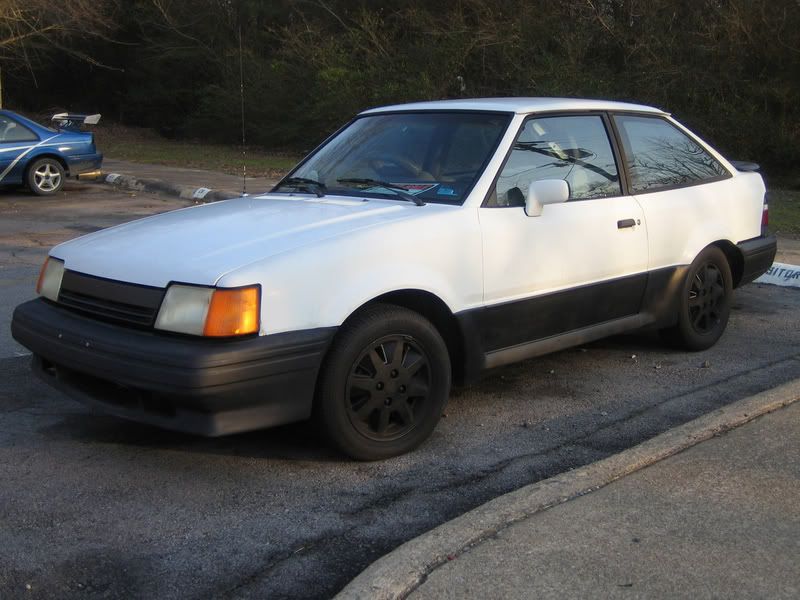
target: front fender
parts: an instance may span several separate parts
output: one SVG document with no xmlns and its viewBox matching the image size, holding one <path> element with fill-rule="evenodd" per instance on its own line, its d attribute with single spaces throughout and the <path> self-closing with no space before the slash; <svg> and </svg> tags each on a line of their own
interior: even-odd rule
<svg viewBox="0 0 800 600">
<path fill-rule="evenodd" d="M 335 292 L 329 295 L 324 304 L 322 318 L 329 322 L 340 324 L 364 305 L 379 297 L 392 292 L 412 290 L 426 292 L 440 299 L 453 314 L 460 309 L 459 292 L 452 283 L 444 279 L 441 274 L 424 265 L 403 263 L 390 263 L 381 268 L 377 268 L 345 278 Z"/>
<path fill-rule="evenodd" d="M 428 292 L 440 298 L 453 313 L 479 305 L 483 299 L 481 238 L 476 210 L 459 208 L 453 210 L 434 212 L 419 218 L 353 232 L 259 261 L 231 272 L 221 278 L 217 285 L 225 287 L 260 283 L 262 287 L 262 334 L 320 327 L 339 326 L 356 310 L 374 298 L 393 291 L 412 289 Z"/>
</svg>

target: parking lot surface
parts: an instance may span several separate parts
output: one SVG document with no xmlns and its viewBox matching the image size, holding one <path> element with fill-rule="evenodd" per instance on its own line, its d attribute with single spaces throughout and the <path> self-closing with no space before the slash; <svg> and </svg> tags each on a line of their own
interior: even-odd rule
<svg viewBox="0 0 800 600">
<path fill-rule="evenodd" d="M 328 598 L 371 562 L 403 542 L 502 493 L 612 454 L 719 406 L 800 376 L 800 291 L 753 284 L 737 291 L 729 328 L 715 349 L 693 355 L 665 349 L 654 334 L 617 337 L 491 372 L 477 385 L 454 391 L 444 417 L 428 443 L 410 455 L 376 463 L 352 463 L 329 449 L 307 423 L 213 440 L 181 435 L 94 414 L 31 377 L 25 351 L 10 340 L 7 328 L 14 305 L 32 296 L 34 280 L 48 247 L 63 239 L 153 212 L 185 206 L 187 202 L 115 192 L 104 187 L 72 184 L 64 196 L 50 200 L 6 193 L 0 195 L 0 542 L 0 597 L 128 597 Z"/>
</svg>

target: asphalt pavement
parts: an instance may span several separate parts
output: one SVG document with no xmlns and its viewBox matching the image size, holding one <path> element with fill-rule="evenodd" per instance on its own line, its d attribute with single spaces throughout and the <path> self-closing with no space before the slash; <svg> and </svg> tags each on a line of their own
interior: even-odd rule
<svg viewBox="0 0 800 600">
<path fill-rule="evenodd" d="M 666 350 L 652 333 L 613 338 L 494 371 L 476 385 L 454 391 L 445 416 L 429 442 L 413 454 L 377 463 L 352 463 L 328 449 L 307 424 L 211 440 L 176 434 L 93 414 L 33 378 L 22 350 L 0 337 L 0 587 L 0 597 L 122 598 L 247 597 L 323 598 L 333 595 L 370 563 L 402 543 L 501 494 L 603 458 L 728 403 L 800 376 L 800 292 L 792 289 L 753 285 L 738 290 L 728 331 L 716 347 L 699 355 Z M 27 195 L 0 195 L 0 336 L 5 334 L 12 307 L 29 296 L 46 248 L 60 240 L 145 213 L 188 205 L 183 201 L 78 186 L 62 199 L 41 201 Z"/>
</svg>

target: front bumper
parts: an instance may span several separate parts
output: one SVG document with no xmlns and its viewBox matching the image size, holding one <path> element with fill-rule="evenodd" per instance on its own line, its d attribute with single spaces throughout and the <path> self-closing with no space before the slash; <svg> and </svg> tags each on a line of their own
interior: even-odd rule
<svg viewBox="0 0 800 600">
<path fill-rule="evenodd" d="M 322 359 L 337 328 L 322 328 L 234 340 L 217 340 L 170 335 L 152 331 L 132 329 L 87 318 L 42 299 L 36 299 L 18 306 L 14 312 L 11 329 L 14 338 L 33 352 L 34 369 L 44 380 L 72 397 L 104 412 L 165 428 L 209 436 L 216 436 L 303 420 L 310 416 L 316 378 Z"/>
<path fill-rule="evenodd" d="M 777 241 L 774 235 L 764 234 L 762 236 L 741 242 L 737 245 L 743 257 L 743 263 L 742 274 L 739 280 L 738 285 L 740 286 L 753 281 L 759 277 L 767 271 L 773 263 L 777 250 Z"/>
</svg>

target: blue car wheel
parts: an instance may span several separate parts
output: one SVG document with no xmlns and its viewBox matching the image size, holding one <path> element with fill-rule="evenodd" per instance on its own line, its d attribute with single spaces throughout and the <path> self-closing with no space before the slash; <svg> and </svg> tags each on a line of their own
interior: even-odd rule
<svg viewBox="0 0 800 600">
<path fill-rule="evenodd" d="M 34 194 L 44 196 L 56 194 L 62 187 L 65 179 L 65 174 L 63 166 L 55 159 L 46 157 L 35 161 L 30 165 L 27 171 L 27 185 Z"/>
</svg>

